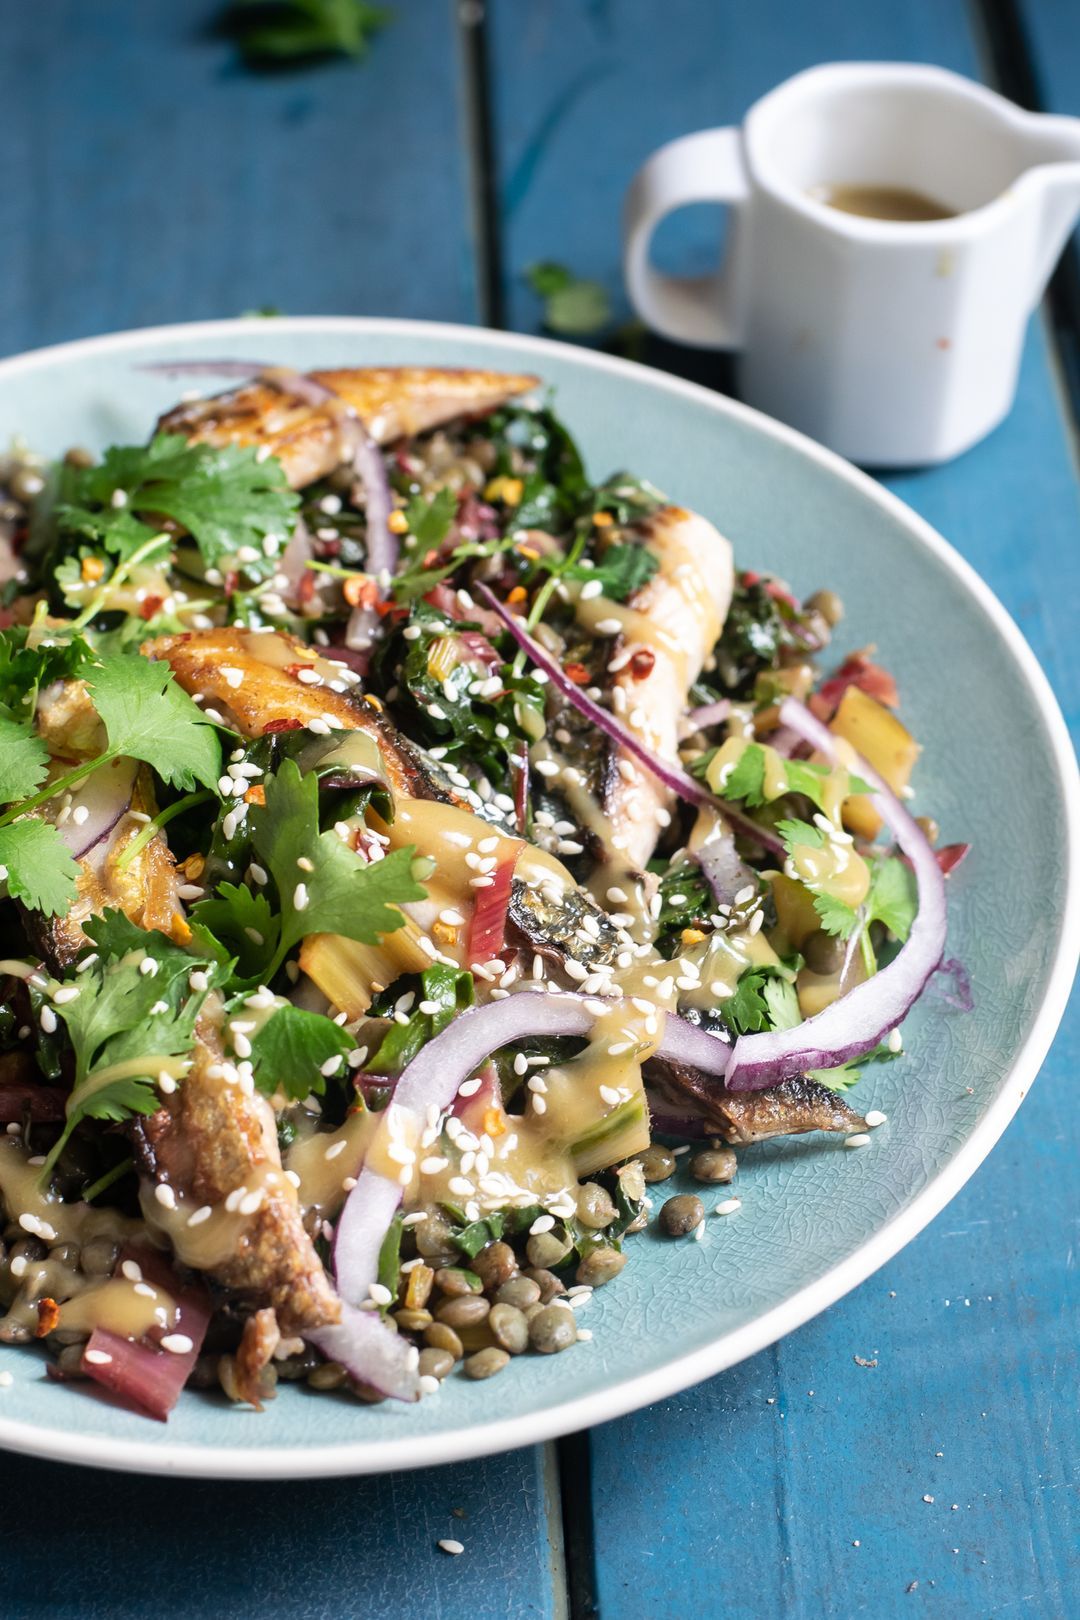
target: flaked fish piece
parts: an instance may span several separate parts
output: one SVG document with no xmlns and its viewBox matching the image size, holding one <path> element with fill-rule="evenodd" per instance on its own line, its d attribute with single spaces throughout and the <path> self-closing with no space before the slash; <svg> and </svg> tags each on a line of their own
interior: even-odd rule
<svg viewBox="0 0 1080 1620">
<path fill-rule="evenodd" d="M 657 1086 L 676 1103 L 691 1101 L 707 1119 L 710 1129 L 732 1145 L 747 1145 L 774 1137 L 818 1131 L 847 1134 L 866 1130 L 866 1122 L 840 1095 L 807 1076 L 797 1076 L 767 1090 L 733 1093 L 691 1068 L 667 1060 L 653 1059 L 644 1067 L 646 1082 Z"/>
<path fill-rule="evenodd" d="M 635 528 L 659 562 L 658 572 L 617 613 L 624 626 L 612 659 L 618 665 L 626 653 L 612 680 L 614 710 L 661 760 L 678 763 L 678 727 L 690 686 L 697 678 L 722 629 L 730 604 L 735 579 L 731 543 L 704 516 L 670 505 L 642 520 Z M 668 789 L 626 750 L 614 748 L 608 758 L 602 782 L 602 808 L 608 820 L 616 862 L 640 871 L 650 858 L 675 799 Z M 599 598 L 577 606 L 578 617 L 593 625 L 612 615 L 612 605 Z"/>
<path fill-rule="evenodd" d="M 123 857 L 146 823 L 140 818 L 154 815 L 157 810 L 149 769 L 138 767 L 131 790 L 129 811 L 123 815 L 112 832 L 78 860 L 77 897 L 65 915 L 46 918 L 35 912 L 25 912 L 25 925 L 30 941 L 54 971 L 64 973 L 90 941 L 83 928 L 88 919 L 109 909 L 120 909 L 130 921 L 147 930 L 157 930 L 181 944 L 191 938 L 179 894 L 182 880 L 164 836 L 158 832 L 125 864 Z M 130 770 L 129 762 L 117 761 L 107 769 Z M 51 802 L 43 809 L 54 814 L 57 806 Z"/>
<path fill-rule="evenodd" d="M 535 376 L 478 370 L 400 366 L 324 370 L 309 374 L 315 389 L 290 389 L 288 374 L 271 371 L 240 388 L 178 406 L 161 417 L 157 429 L 217 446 L 236 445 L 265 447 L 281 461 L 290 485 L 298 489 L 334 471 L 349 452 L 340 414 L 346 410 L 361 420 L 369 436 L 382 446 L 464 416 L 479 416 L 538 385 Z M 342 405 L 336 412 L 331 403 L 318 401 L 317 393 L 327 388 Z"/>
<path fill-rule="evenodd" d="M 352 674 L 283 631 L 222 628 L 161 637 L 145 643 L 142 650 L 148 657 L 168 661 L 179 684 L 190 694 L 203 700 L 203 712 L 216 711 L 228 725 L 249 739 L 282 730 L 311 726 L 365 732 L 376 742 L 392 791 L 413 798 L 447 798 L 426 769 L 417 751 L 376 705 L 360 694 Z"/>
<path fill-rule="evenodd" d="M 180 1262 L 207 1273 L 221 1286 L 260 1308 L 273 1308 L 281 1334 L 298 1336 L 340 1319 L 341 1307 L 303 1223 L 296 1189 L 282 1170 L 273 1113 L 267 1101 L 256 1093 L 247 1093 L 225 1061 L 220 1038 L 221 1003 L 210 997 L 198 1022 L 192 1069 L 159 1110 L 134 1125 L 145 1175 L 140 1195 L 145 1217 L 157 1229 L 164 1229 Z M 170 1187 L 175 1210 L 156 1193 L 162 1183 Z M 192 1226 L 190 1217 L 206 1206 L 212 1213 Z"/>
<path fill-rule="evenodd" d="M 236 1395 L 261 1411 L 263 1400 L 274 1394 L 273 1388 L 267 1386 L 266 1370 L 281 1342 L 281 1334 L 275 1310 L 271 1307 L 263 1307 L 250 1315 L 245 1322 L 240 1342 L 234 1360 L 234 1378 Z"/>
</svg>

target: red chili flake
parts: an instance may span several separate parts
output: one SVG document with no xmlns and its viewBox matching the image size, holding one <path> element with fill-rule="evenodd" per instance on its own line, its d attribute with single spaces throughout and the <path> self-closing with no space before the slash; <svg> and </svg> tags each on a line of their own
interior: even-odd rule
<svg viewBox="0 0 1080 1620">
<path fill-rule="evenodd" d="M 267 722 L 262 729 L 262 736 L 287 732 L 302 728 L 303 722 L 297 718 L 287 717 L 281 717 Z"/>
<path fill-rule="evenodd" d="M 226 597 L 230 597 L 236 592 L 239 581 L 239 573 L 234 570 L 229 570 L 224 577 L 223 589 Z"/>
<path fill-rule="evenodd" d="M 643 680 L 651 674 L 655 664 L 655 654 L 651 649 L 643 648 L 634 653 L 629 662 L 629 669 L 633 680 Z"/>
<path fill-rule="evenodd" d="M 750 587 L 759 583 L 761 576 L 756 571 L 748 570 L 742 573 L 741 578 L 741 582 L 745 587 Z"/>
<path fill-rule="evenodd" d="M 146 597 L 138 606 L 138 614 L 142 619 L 147 621 L 153 618 L 162 606 L 165 598 L 155 595 Z"/>
<path fill-rule="evenodd" d="M 315 595 L 316 589 L 316 580 L 314 572 L 306 569 L 299 580 L 296 590 L 298 602 L 302 605 L 309 603 Z"/>
<path fill-rule="evenodd" d="M 575 685 L 584 686 L 590 684 L 591 678 L 589 670 L 582 664 L 578 662 L 573 662 L 565 666 L 564 673 Z"/>
<path fill-rule="evenodd" d="M 339 556 L 341 551 L 341 540 L 330 540 L 320 541 L 315 548 L 318 556 L 323 560 Z"/>
</svg>

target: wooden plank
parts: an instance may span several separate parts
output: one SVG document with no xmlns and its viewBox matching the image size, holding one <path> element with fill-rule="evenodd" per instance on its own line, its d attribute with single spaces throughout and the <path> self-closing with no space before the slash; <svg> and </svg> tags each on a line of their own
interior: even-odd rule
<svg viewBox="0 0 1080 1620">
<path fill-rule="evenodd" d="M 718 1614 L 753 1620 L 863 1614 L 886 1620 L 929 1595 L 959 1620 L 1018 1609 L 1050 1617 L 1080 1609 L 1080 1586 L 1065 1502 L 1078 1439 L 1075 1404 L 1077 1311 L 1069 1279 L 1079 1178 L 1060 1120 L 1080 1050 L 1080 1009 L 1075 1005 L 1033 1096 L 988 1164 L 928 1232 L 864 1287 L 770 1351 L 683 1396 L 594 1432 L 589 1443 L 595 1567 L 571 1573 L 593 1587 L 600 1615 Z M 814 7 L 811 26 L 788 0 L 762 0 L 749 15 L 728 0 L 706 11 L 686 0 L 664 6 L 662 27 L 645 0 L 582 8 L 567 0 L 533 4 L 525 21 L 508 0 L 494 0 L 492 35 L 507 301 L 514 325 L 536 327 L 540 310 L 520 278 L 528 263 L 550 257 L 606 284 L 625 313 L 618 263 L 618 206 L 634 167 L 661 142 L 693 128 L 735 121 L 760 93 L 797 69 L 828 58 L 929 59 L 974 75 L 979 69 L 963 7 Z M 1080 715 L 1080 662 L 1074 650 L 1072 610 L 1080 583 L 1080 502 L 1042 330 L 1036 322 L 1028 344 L 1015 413 L 998 432 L 955 465 L 887 480 L 980 568 L 1024 628 L 1074 723 Z M 668 267 L 694 273 L 707 266 L 717 228 L 700 210 L 667 239 Z M 714 357 L 652 344 L 651 357 L 699 380 L 722 381 L 725 369 Z"/>
<path fill-rule="evenodd" d="M 120 1620 L 271 1615 L 286 1620 L 341 1620 L 423 1616 L 436 1620 L 550 1620 L 561 1612 L 553 1604 L 552 1551 L 547 1541 L 543 1453 L 535 1447 L 486 1462 L 362 1480 L 243 1483 L 137 1478 L 6 1456 L 2 1467 L 7 1510 L 0 1521 L 1 1607 L 7 1620 L 23 1620 L 47 1612 L 58 1620 Z M 451 1557 L 435 1545 L 443 1537 L 462 1541 L 465 1553 Z"/>
<path fill-rule="evenodd" d="M 0 145 L 6 182 L 0 193 L 0 353 L 120 327 L 231 314 L 270 302 L 289 312 L 359 312 L 473 320 L 475 303 L 452 10 L 439 0 L 400 6 L 363 66 L 344 62 L 301 73 L 253 75 L 237 70 L 233 49 L 207 32 L 218 5 L 177 6 L 170 0 L 113 0 L 108 6 L 43 0 L 10 10 L 0 62 Z M 546 1453 L 535 1450 L 424 1474 L 298 1484 L 216 1484 L 107 1475 L 5 1456 L 1 1473 L 9 1510 L 0 1531 L 4 1615 L 104 1616 L 266 1614 L 301 1617 L 426 1614 L 442 1617 L 549 1617 L 563 1598 L 548 1527 L 560 1521 L 545 1489 Z M 435 1547 L 442 1537 L 458 1537 L 467 1551 L 453 1559 Z"/>
<path fill-rule="evenodd" d="M 234 46 L 211 32 L 218 5 L 178 6 L 171 0 L 111 0 L 107 6 L 42 0 L 9 9 L 0 61 L 0 155 L 6 180 L 0 194 L 4 270 L 0 280 L 0 353 L 123 327 L 228 315 L 270 304 L 290 313 L 364 313 L 472 320 L 475 304 L 452 11 L 439 0 L 394 7 L 393 20 L 360 66 L 346 59 L 302 71 L 252 73 L 239 67 Z"/>
<path fill-rule="evenodd" d="M 618 261 L 622 196 L 635 170 L 657 146 L 691 130 L 738 122 L 755 99 L 786 77 L 828 58 L 933 59 L 961 71 L 974 71 L 964 8 L 931 0 L 906 0 L 903 6 L 852 6 L 845 0 L 825 0 L 808 11 L 789 0 L 756 0 L 751 9 L 735 0 L 667 0 L 661 10 L 650 0 L 581 4 L 579 0 L 536 0 L 524 9 L 513 0 L 489 0 L 493 97 L 508 326 L 536 331 L 540 316 L 539 302 L 521 279 L 528 264 L 554 259 L 610 288 L 617 312 L 628 314 Z M 700 273 L 709 266 L 717 237 L 717 210 L 687 210 L 685 223 L 666 225 L 665 268 L 681 273 Z"/>
</svg>

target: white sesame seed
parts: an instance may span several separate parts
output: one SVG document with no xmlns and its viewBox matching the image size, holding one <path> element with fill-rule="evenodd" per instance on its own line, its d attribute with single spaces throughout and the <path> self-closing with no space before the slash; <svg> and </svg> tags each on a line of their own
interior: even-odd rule
<svg viewBox="0 0 1080 1620">
<path fill-rule="evenodd" d="M 57 1028 L 57 1019 L 55 1014 L 51 1007 L 46 1005 L 41 1008 L 39 1021 L 42 1029 L 45 1033 L 50 1034 L 55 1032 Z"/>
<path fill-rule="evenodd" d="M 189 1354 L 194 1348 L 193 1340 L 187 1335 L 180 1333 L 173 1333 L 163 1337 L 160 1342 L 161 1348 L 171 1353 L 179 1355 Z"/>
<path fill-rule="evenodd" d="M 309 897 L 307 888 L 305 884 L 300 883 L 295 886 L 293 897 L 293 905 L 296 910 L 301 911 L 305 909 L 309 902 Z"/>
<path fill-rule="evenodd" d="M 83 1361 L 93 1365 L 108 1365 L 112 1363 L 113 1357 L 109 1352 L 97 1348 L 85 1350 L 83 1354 Z"/>
<path fill-rule="evenodd" d="M 378 1282 L 374 1282 L 369 1285 L 368 1293 L 371 1300 L 378 1305 L 389 1305 L 393 1298 L 391 1291 L 384 1285 Z"/>
<path fill-rule="evenodd" d="M 844 1144 L 844 1148 L 857 1149 L 869 1145 L 871 1139 L 868 1133 L 856 1133 L 846 1138 Z"/>
<path fill-rule="evenodd" d="M 188 1218 L 186 1223 L 188 1227 L 192 1227 L 200 1225 L 204 1222 L 209 1219 L 213 1212 L 211 1206 L 207 1205 L 203 1205 L 192 1213 Z"/>
<path fill-rule="evenodd" d="M 58 1005 L 69 1003 L 77 999 L 80 994 L 80 988 L 72 986 L 59 989 L 54 993 L 53 998 L 54 1003 Z"/>
<path fill-rule="evenodd" d="M 901 1033 L 899 1029 L 894 1029 L 889 1035 L 886 1043 L 890 1052 L 895 1053 L 899 1053 L 903 1048 L 903 1042 Z"/>
<path fill-rule="evenodd" d="M 737 1196 L 726 1200 L 717 1205 L 713 1212 L 717 1216 L 727 1216 L 732 1214 L 739 1210 L 742 1206 L 742 1201 Z"/>
<path fill-rule="evenodd" d="M 172 1209 L 176 1208 L 176 1200 L 173 1188 L 167 1183 L 161 1182 L 155 1186 L 155 1198 L 165 1208 Z"/>
<path fill-rule="evenodd" d="M 453 1556 L 461 1555 L 464 1551 L 464 1546 L 460 1541 L 450 1538 L 445 1538 L 438 1541 L 437 1545 L 443 1551 Z"/>
<path fill-rule="evenodd" d="M 887 1115 L 879 1110 L 870 1110 L 865 1117 L 865 1121 L 868 1127 L 872 1129 L 876 1128 L 887 1122 Z"/>
<path fill-rule="evenodd" d="M 544 1214 L 536 1218 L 530 1227 L 530 1235 L 540 1235 L 548 1232 L 552 1230 L 555 1224 L 555 1218 L 549 1214 Z"/>
</svg>

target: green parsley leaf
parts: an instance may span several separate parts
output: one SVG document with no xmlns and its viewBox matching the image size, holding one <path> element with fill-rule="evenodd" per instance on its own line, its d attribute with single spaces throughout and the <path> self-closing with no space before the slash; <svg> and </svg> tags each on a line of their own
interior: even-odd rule
<svg viewBox="0 0 1080 1620">
<path fill-rule="evenodd" d="M 868 922 L 879 921 L 902 943 L 907 940 L 917 909 L 917 891 L 914 875 L 904 862 L 894 857 L 880 859 L 873 862 L 871 885 L 866 904 Z"/>
<path fill-rule="evenodd" d="M 354 1042 L 332 1019 L 285 1003 L 270 1014 L 251 1038 L 251 1058 L 256 1086 L 267 1096 L 281 1090 L 291 1101 L 299 1101 L 311 1093 L 321 1095 L 325 1090 L 325 1079 L 320 1069 L 332 1058 L 345 1059 Z"/>
<path fill-rule="evenodd" d="M 826 933 L 845 940 L 850 937 L 859 921 L 859 912 L 843 901 L 826 892 L 813 894 L 813 904 L 821 923 L 821 927 Z"/>
<path fill-rule="evenodd" d="M 111 754 L 131 757 L 148 763 L 168 784 L 187 791 L 193 788 L 196 781 L 213 788 L 221 772 L 221 750 L 214 728 L 183 689 L 177 685 L 166 662 L 153 662 L 137 653 L 111 658 L 87 677 L 93 703 L 106 727 Z"/>
<path fill-rule="evenodd" d="M 17 802 L 29 797 L 36 791 L 47 774 L 49 759 L 48 749 L 40 737 L 11 720 L 0 717 L 0 803 Z"/>
<path fill-rule="evenodd" d="M 374 863 L 366 863 L 333 832 L 319 833 L 318 782 L 313 774 L 302 775 L 295 761 L 287 759 L 276 774 L 265 781 L 266 805 L 252 807 L 249 817 L 253 845 L 275 882 L 280 910 L 280 937 L 272 969 L 276 971 L 287 952 L 308 934 L 330 932 L 368 944 L 399 928 L 404 920 L 397 906 L 425 898 L 426 890 L 412 878 L 413 847 L 397 850 Z"/>
<path fill-rule="evenodd" d="M 39 819 L 28 817 L 0 828 L 0 869 L 5 869 L 8 893 L 31 909 L 48 916 L 63 915 L 75 897 L 79 867 L 53 826 Z"/>
</svg>

